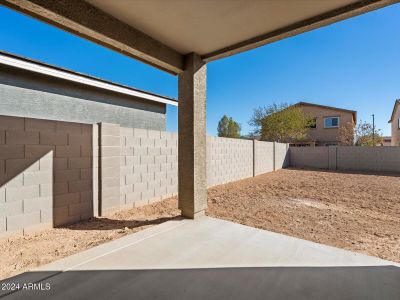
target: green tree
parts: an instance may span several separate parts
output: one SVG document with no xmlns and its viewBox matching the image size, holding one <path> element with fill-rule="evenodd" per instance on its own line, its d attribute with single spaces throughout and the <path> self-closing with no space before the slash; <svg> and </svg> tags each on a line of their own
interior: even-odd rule
<svg viewBox="0 0 400 300">
<path fill-rule="evenodd" d="M 224 115 L 221 119 L 218 124 L 218 136 L 221 137 L 240 138 L 240 134 L 241 128 L 240 124 L 235 121 L 230 117 Z"/>
<path fill-rule="evenodd" d="M 306 114 L 298 107 L 293 105 L 291 106 L 285 103 L 279 105 L 275 103 L 271 105 L 255 109 L 252 117 L 249 123 L 254 129 L 254 134 L 259 135 L 262 140 L 281 142 L 288 142 L 305 141 L 307 138 L 308 128 L 313 126 L 316 123 L 314 118 Z"/>
<path fill-rule="evenodd" d="M 360 121 L 360 122 L 356 128 L 355 133 L 355 145 L 360 146 L 372 146 L 377 145 L 383 142 L 383 138 L 382 133 L 380 129 L 373 128 L 373 125 L 369 123 Z"/>
</svg>

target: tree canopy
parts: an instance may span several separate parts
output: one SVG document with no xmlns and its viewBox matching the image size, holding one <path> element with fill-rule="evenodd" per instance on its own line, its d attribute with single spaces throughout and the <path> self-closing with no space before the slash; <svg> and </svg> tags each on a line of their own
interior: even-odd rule
<svg viewBox="0 0 400 300">
<path fill-rule="evenodd" d="M 360 122 L 356 128 L 355 133 L 355 144 L 358 146 L 374 146 L 382 143 L 383 142 L 383 138 L 382 133 L 380 129 L 373 128 L 373 125 L 369 123 L 360 121 Z"/>
<path fill-rule="evenodd" d="M 281 142 L 288 142 L 305 141 L 307 138 L 308 128 L 313 126 L 316 123 L 314 118 L 306 114 L 298 107 L 293 105 L 291 106 L 285 103 L 279 105 L 275 103 L 271 105 L 255 109 L 252 117 L 249 123 L 254 129 L 254 133 L 260 136 L 261 140 Z"/>
<path fill-rule="evenodd" d="M 372 146 L 380 144 L 383 142 L 383 138 L 382 133 L 380 129 L 373 128 L 373 126 L 371 123 L 359 121 L 361 122 L 355 128 L 351 123 L 347 123 L 340 128 L 339 131 L 338 141 L 339 141 L 341 145 L 346 145 L 367 146 Z"/>
<path fill-rule="evenodd" d="M 240 124 L 233 120 L 233 118 L 228 116 L 224 115 L 220 120 L 218 124 L 218 136 L 221 137 L 240 138 L 240 134 L 241 128 Z"/>
<path fill-rule="evenodd" d="M 346 123 L 339 128 L 338 137 L 338 141 L 340 145 L 345 146 L 350 146 L 354 145 L 355 141 L 355 129 L 353 123 L 349 122 Z"/>
</svg>

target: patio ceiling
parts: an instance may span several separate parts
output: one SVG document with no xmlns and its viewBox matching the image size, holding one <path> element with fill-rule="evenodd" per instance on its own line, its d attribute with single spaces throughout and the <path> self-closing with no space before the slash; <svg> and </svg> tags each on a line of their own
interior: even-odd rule
<svg viewBox="0 0 400 300">
<path fill-rule="evenodd" d="M 6 5 L 52 24 L 162 69 L 175 74 L 180 73 L 183 69 L 183 55 L 193 52 L 199 55 L 206 62 L 228 56 L 326 25 L 397 2 L 399 0 L 326 0 L 322 1 L 308 0 L 218 0 L 191 1 L 173 0 L 131 0 L 71 0 L 67 1 L 59 0 L 50 1 L 44 0 L 4 0 Z"/>
</svg>

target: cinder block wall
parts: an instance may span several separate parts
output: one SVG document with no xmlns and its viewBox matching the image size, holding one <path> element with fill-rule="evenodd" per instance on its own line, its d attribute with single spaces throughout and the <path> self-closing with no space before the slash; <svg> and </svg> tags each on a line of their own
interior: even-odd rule
<svg viewBox="0 0 400 300">
<path fill-rule="evenodd" d="M 332 146 L 328 147 L 290 147 L 290 165 L 294 167 L 317 168 L 322 169 L 341 170 L 362 171 L 385 172 L 400 172 L 400 147 L 368 147 L 346 146 Z"/>
<path fill-rule="evenodd" d="M 295 167 L 302 168 L 306 167 L 310 168 L 325 169 L 329 169 L 329 162 L 328 158 L 329 156 L 328 147 L 290 147 L 289 154 L 290 152 L 290 166 Z"/>
<path fill-rule="evenodd" d="M 288 154 L 289 149 L 289 145 L 284 143 L 276 143 L 275 141 L 274 145 L 275 149 L 274 153 L 275 161 L 275 170 L 278 170 L 289 166 L 290 162 L 290 158 Z"/>
<path fill-rule="evenodd" d="M 178 137 L 177 133 L 141 129 L 125 128 L 121 128 L 120 145 L 121 149 L 120 166 L 120 206 L 128 208 L 148 204 L 171 196 L 177 194 L 178 174 L 178 164 L 177 160 L 178 148 Z"/>
<path fill-rule="evenodd" d="M 120 127 L 120 188 L 119 203 L 114 195 L 114 201 L 108 206 L 111 210 L 136 207 L 154 202 L 177 194 L 178 190 L 178 137 L 177 133 L 132 128 Z M 288 164 L 288 144 L 283 144 L 207 136 L 207 171 L 208 187 L 254 176 L 254 166 L 256 166 L 255 174 L 260 174 L 275 170 L 275 163 L 278 169 L 284 167 Z M 252 161 L 255 153 L 256 162 Z M 253 151 L 253 144 L 257 145 Z M 274 158 L 275 151 L 278 156 Z"/>
<path fill-rule="evenodd" d="M 400 172 L 400 147 L 357 147 L 335 147 L 337 152 L 336 156 L 337 160 L 336 164 L 338 170 L 372 171 L 381 172 Z"/>
<path fill-rule="evenodd" d="M 70 223 L 90 217 L 93 213 L 93 195 L 92 190 L 93 166 L 92 162 L 93 152 L 93 125 L 4 116 L 0 116 L 0 235 L 6 235 L 25 232 L 39 228 L 55 226 Z"/>
<path fill-rule="evenodd" d="M 21 233 L 39 228 L 63 225 L 114 211 L 148 204 L 178 194 L 178 134 L 169 132 L 121 127 L 117 124 L 102 123 L 96 124 L 85 124 L 26 118 L 0 116 L 0 236 Z M 287 144 L 282 144 L 225 138 L 207 137 L 207 161 L 208 187 L 250 177 L 282 167 L 286 163 Z"/>
<path fill-rule="evenodd" d="M 274 151 L 275 151 L 273 142 L 263 142 L 255 140 L 254 141 L 254 174 L 255 176 L 261 174 L 269 172 L 274 171 L 275 166 Z"/>
<path fill-rule="evenodd" d="M 115 209 L 119 209 L 120 203 L 120 156 L 121 152 L 120 141 L 120 126 L 116 124 L 100 123 L 99 126 L 99 184 L 100 214 L 114 211 Z"/>
<path fill-rule="evenodd" d="M 207 136 L 207 180 L 208 186 L 212 186 L 253 176 L 253 140 L 245 140 Z"/>
</svg>

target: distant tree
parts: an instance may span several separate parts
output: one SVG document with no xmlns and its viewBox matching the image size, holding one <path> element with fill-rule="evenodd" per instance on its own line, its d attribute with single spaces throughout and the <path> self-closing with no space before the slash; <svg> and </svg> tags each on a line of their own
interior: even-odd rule
<svg viewBox="0 0 400 300">
<path fill-rule="evenodd" d="M 357 127 L 356 126 L 355 135 L 355 145 L 360 146 L 372 146 L 383 143 L 383 137 L 382 133 L 380 129 L 373 128 L 373 125 L 369 123 L 361 121 Z"/>
<path fill-rule="evenodd" d="M 255 109 L 252 117 L 249 123 L 254 129 L 253 134 L 260 135 L 262 140 L 281 142 L 286 142 L 305 141 L 307 138 L 308 128 L 313 126 L 316 123 L 314 118 L 306 114 L 297 106 L 290 106 L 285 103 L 279 105 L 275 103 L 271 105 Z"/>
<path fill-rule="evenodd" d="M 338 137 L 337 139 L 340 145 L 345 146 L 350 146 L 354 145 L 355 131 L 354 124 L 350 122 L 348 122 L 344 125 L 343 125 L 339 128 L 339 132 Z"/>
<path fill-rule="evenodd" d="M 218 132 L 218 136 L 221 137 L 226 137 L 228 136 L 229 124 L 229 119 L 225 114 L 220 120 L 218 124 L 218 129 L 217 127 Z"/>
<path fill-rule="evenodd" d="M 224 115 L 219 122 L 217 130 L 218 130 L 218 136 L 221 137 L 240 138 L 240 134 L 241 128 L 240 124 L 233 120 L 234 119 L 225 115 Z"/>
</svg>

